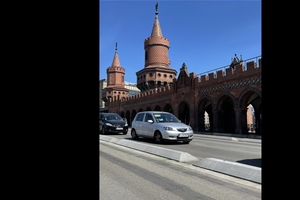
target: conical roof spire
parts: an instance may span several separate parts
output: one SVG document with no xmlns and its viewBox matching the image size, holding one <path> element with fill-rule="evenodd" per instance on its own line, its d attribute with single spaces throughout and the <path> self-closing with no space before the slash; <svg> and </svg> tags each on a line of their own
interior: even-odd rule
<svg viewBox="0 0 300 200">
<path fill-rule="evenodd" d="M 120 63 L 117 50 L 118 50 L 117 47 L 117 41 L 116 44 L 115 52 L 112 64 L 111 68 L 112 67 L 120 67 L 121 66 Z"/>
<path fill-rule="evenodd" d="M 158 17 L 158 1 L 155 6 L 156 10 L 155 15 L 155 19 L 154 24 L 152 30 L 151 37 L 163 37 L 159 22 Z"/>
</svg>

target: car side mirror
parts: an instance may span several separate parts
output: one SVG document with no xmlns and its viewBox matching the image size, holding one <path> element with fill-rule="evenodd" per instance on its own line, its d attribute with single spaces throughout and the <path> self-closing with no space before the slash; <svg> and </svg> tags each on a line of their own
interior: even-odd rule
<svg viewBox="0 0 300 200">
<path fill-rule="evenodd" d="M 153 122 L 154 124 L 153 120 L 148 120 L 147 122 L 152 124 Z"/>
</svg>

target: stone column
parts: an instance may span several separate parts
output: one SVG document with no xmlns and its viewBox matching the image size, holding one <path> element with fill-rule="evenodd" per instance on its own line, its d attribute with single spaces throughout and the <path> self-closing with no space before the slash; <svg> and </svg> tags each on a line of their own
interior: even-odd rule
<svg viewBox="0 0 300 200">
<path fill-rule="evenodd" d="M 235 134 L 247 134 L 247 118 L 246 113 L 247 115 L 247 109 L 234 108 L 235 112 Z"/>
<path fill-rule="evenodd" d="M 218 133 L 219 131 L 219 111 L 217 109 L 213 109 L 212 111 L 213 117 L 213 123 L 212 132 L 214 132 Z"/>
</svg>

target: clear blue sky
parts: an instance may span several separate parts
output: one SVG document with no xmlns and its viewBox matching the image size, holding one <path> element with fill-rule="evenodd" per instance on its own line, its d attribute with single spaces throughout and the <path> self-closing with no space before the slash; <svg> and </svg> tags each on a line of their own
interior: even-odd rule
<svg viewBox="0 0 300 200">
<path fill-rule="evenodd" d="M 111 66 L 115 50 L 115 44 L 118 43 L 118 53 L 121 67 L 125 68 L 125 81 L 136 84 L 136 72 L 144 68 L 144 39 L 150 37 L 155 17 L 155 3 L 159 2 L 158 11 L 158 17 L 163 36 L 170 40 L 169 59 L 171 62 L 170 68 L 177 70 L 177 77 L 184 61 L 189 73 L 194 72 L 198 74 L 231 64 L 231 60 L 236 53 L 239 59 L 242 54 L 243 61 L 261 55 L 261 1 L 257 0 L 220 1 L 178 1 L 174 0 L 148 1 L 128 1 L 100 0 L 100 70 L 99 79 L 107 78 L 106 69 Z"/>
</svg>

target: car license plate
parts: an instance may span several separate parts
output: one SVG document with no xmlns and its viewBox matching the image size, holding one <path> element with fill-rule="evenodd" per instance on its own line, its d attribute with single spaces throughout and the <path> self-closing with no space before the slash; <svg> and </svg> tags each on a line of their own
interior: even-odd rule
<svg viewBox="0 0 300 200">
<path fill-rule="evenodd" d="M 178 137 L 188 137 L 188 134 L 178 134 Z"/>
<path fill-rule="evenodd" d="M 123 128 L 116 128 L 116 130 L 123 130 Z"/>
</svg>

